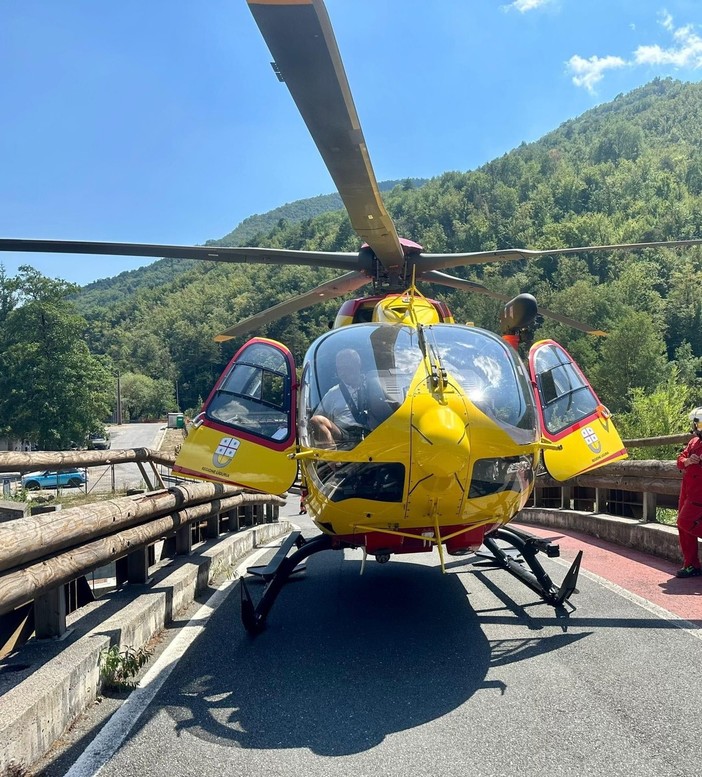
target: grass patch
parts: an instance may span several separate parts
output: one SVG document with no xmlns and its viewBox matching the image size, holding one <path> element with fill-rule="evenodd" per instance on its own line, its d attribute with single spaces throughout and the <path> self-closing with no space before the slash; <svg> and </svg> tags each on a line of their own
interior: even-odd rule
<svg viewBox="0 0 702 777">
<path fill-rule="evenodd" d="M 661 524 L 675 526 L 677 519 L 677 510 L 670 508 L 659 508 L 656 509 L 656 521 Z"/>
</svg>

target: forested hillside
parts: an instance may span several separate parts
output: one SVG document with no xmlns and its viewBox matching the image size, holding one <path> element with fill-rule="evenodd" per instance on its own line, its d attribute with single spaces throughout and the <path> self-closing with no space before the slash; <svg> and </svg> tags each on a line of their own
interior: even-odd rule
<svg viewBox="0 0 702 777">
<path fill-rule="evenodd" d="M 204 245 L 230 246 L 258 245 L 272 229 L 289 224 L 294 224 L 343 207 L 339 193 L 334 193 L 305 199 L 286 204 L 264 214 L 257 214 L 244 219 L 236 228 L 221 239 L 208 240 Z M 185 260 L 181 261 L 164 259 L 133 271 L 124 272 L 114 277 L 100 280 L 90 284 L 82 289 L 77 301 L 80 309 L 84 312 L 110 304 L 131 294 L 136 290 L 155 287 L 171 281 L 179 274 L 188 270 L 196 262 Z M 419 188 L 426 183 L 427 179 L 409 178 L 402 181 L 391 180 L 378 183 L 379 191 L 385 192 L 397 186 L 407 189 Z"/>
<path fill-rule="evenodd" d="M 208 240 L 205 245 L 236 246 L 251 245 L 251 241 L 262 238 L 282 221 L 290 223 L 294 223 L 313 218 L 325 212 L 342 209 L 343 205 L 338 192 L 301 200 L 286 204 L 264 214 L 258 214 L 248 217 L 231 232 L 219 240 Z M 409 178 L 402 181 L 394 180 L 379 182 L 378 187 L 381 192 L 386 192 L 399 185 L 405 189 L 418 188 L 426 183 L 427 179 Z"/>
<path fill-rule="evenodd" d="M 702 237 L 702 85 L 657 80 L 559 127 L 536 143 L 524 145 L 472 172 L 448 172 L 419 187 L 397 185 L 383 197 L 401 235 L 420 242 L 428 252 L 485 250 L 515 246 L 535 248 Z M 538 334 L 558 339 L 574 354 L 607 405 L 617 412 L 630 411 L 636 388 L 640 397 L 672 396 L 702 404 L 698 390 L 702 347 L 702 250 L 649 250 L 633 253 L 596 254 L 485 266 L 456 272 L 506 294 L 531 291 L 545 308 L 594 324 L 610 334 L 597 339 L 546 321 Z M 239 319 L 307 289 L 334 274 L 322 270 L 229 265 L 161 260 L 145 270 L 121 275 L 99 302 L 89 288 L 77 300 L 87 319 L 90 350 L 109 357 L 117 369 L 177 383 L 181 408 L 192 408 L 204 396 L 240 341 L 216 345 L 211 336 Z M 343 211 L 332 211 L 294 222 L 280 217 L 266 234 L 257 220 L 254 233 L 246 231 L 246 243 L 293 248 L 355 250 L 360 246 Z M 272 324 L 264 334 L 287 342 L 299 360 L 312 339 L 325 331 L 340 303 L 329 302 Z M 457 319 L 494 329 L 499 305 L 489 300 L 441 288 L 424 287 L 424 293 L 446 299 Z"/>
</svg>

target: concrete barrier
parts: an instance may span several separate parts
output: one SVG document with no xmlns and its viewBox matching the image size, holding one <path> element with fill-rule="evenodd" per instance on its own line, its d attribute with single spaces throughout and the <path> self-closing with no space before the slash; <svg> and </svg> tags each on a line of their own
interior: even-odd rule
<svg viewBox="0 0 702 777">
<path fill-rule="evenodd" d="M 88 606 L 85 611 L 77 611 L 69 623 L 70 630 L 61 642 L 50 640 L 30 642 L 17 654 L 4 662 L 4 671 L 0 673 L 0 775 L 10 774 L 12 768 L 28 767 L 42 757 L 71 724 L 101 693 L 98 659 L 101 651 L 113 645 L 139 649 L 195 599 L 196 592 L 205 588 L 216 565 L 228 565 L 260 546 L 291 530 L 290 522 L 282 521 L 261 525 L 205 543 L 191 555 L 178 559 L 154 574 L 151 582 L 145 586 L 129 586 Z"/>
<path fill-rule="evenodd" d="M 678 540 L 677 527 L 602 514 L 583 512 L 572 510 L 542 508 L 537 507 L 523 509 L 514 520 L 521 524 L 530 524 L 550 528 L 577 531 L 615 544 L 634 549 L 680 564 L 682 559 Z"/>
</svg>

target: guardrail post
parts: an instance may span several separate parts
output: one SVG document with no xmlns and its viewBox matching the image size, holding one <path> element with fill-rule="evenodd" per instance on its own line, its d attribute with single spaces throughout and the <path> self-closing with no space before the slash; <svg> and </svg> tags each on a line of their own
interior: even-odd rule
<svg viewBox="0 0 702 777">
<path fill-rule="evenodd" d="M 37 597 L 34 601 L 34 614 L 35 632 L 37 639 L 42 639 L 59 637 L 66 633 L 67 628 L 66 623 L 66 594 L 65 585 L 61 585 Z"/>
<path fill-rule="evenodd" d="M 235 508 L 227 512 L 228 520 L 228 527 L 230 532 L 237 532 L 240 528 L 239 508 Z"/>
<path fill-rule="evenodd" d="M 595 488 L 594 511 L 595 513 L 599 513 L 604 511 L 606 504 L 608 489 Z"/>
<path fill-rule="evenodd" d="M 132 584 L 146 584 L 149 580 L 149 550 L 147 546 L 136 550 L 127 555 L 127 581 Z"/>
<path fill-rule="evenodd" d="M 206 525 L 205 536 L 209 539 L 213 539 L 218 537 L 220 533 L 220 522 L 222 514 L 218 513 L 208 517 Z"/>
<path fill-rule="evenodd" d="M 164 538 L 163 545 L 160 557 L 162 561 L 165 558 L 173 558 L 176 554 L 176 540 L 175 536 L 171 534 L 170 536 Z"/>
<path fill-rule="evenodd" d="M 643 509 L 642 522 L 655 522 L 657 519 L 657 495 L 654 493 L 643 492 L 642 496 L 643 500 Z"/>
<path fill-rule="evenodd" d="M 192 548 L 192 530 L 189 524 L 177 530 L 175 535 L 176 545 L 176 555 L 185 555 L 190 553 Z"/>
<path fill-rule="evenodd" d="M 560 505 L 561 509 L 571 509 L 572 490 L 572 486 L 565 485 L 561 487 L 561 503 Z"/>
<path fill-rule="evenodd" d="M 119 558 L 115 561 L 115 569 L 116 587 L 119 588 L 128 581 L 129 577 L 128 570 L 128 560 L 126 556 Z"/>
</svg>

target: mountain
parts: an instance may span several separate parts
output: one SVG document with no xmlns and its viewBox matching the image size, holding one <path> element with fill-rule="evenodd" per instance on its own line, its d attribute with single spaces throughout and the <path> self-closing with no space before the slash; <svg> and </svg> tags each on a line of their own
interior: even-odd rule
<svg viewBox="0 0 702 777">
<path fill-rule="evenodd" d="M 485 250 L 516 246 L 542 248 L 702 237 L 702 84 L 659 79 L 567 122 L 534 143 L 524 144 L 474 171 L 445 173 L 417 188 L 399 185 L 385 192 L 384 199 L 401 235 L 417 241 L 429 252 Z M 538 262 L 515 261 L 455 271 L 508 295 L 530 290 L 544 307 L 607 330 L 608 338 L 596 339 L 545 321 L 538 335 L 555 337 L 567 347 L 584 368 L 603 399 L 614 410 L 626 408 L 631 387 L 650 390 L 675 366 L 695 381 L 702 355 L 702 250 L 649 249 L 642 252 L 546 258 Z M 304 268 L 162 262 L 85 288 L 77 301 L 89 321 L 88 336 L 91 350 L 108 355 L 119 368 L 177 380 L 183 408 L 193 407 L 207 392 L 239 342 L 214 345 L 212 335 L 241 318 L 308 289 L 334 273 Z M 343 210 L 334 210 L 296 220 L 273 211 L 265 226 L 256 220 L 255 234 L 242 230 L 246 243 L 302 249 L 357 250 L 359 243 Z M 311 340 L 325 331 L 339 304 L 334 300 L 269 325 L 262 334 L 288 343 L 298 361 Z M 447 301 L 457 319 L 492 328 L 497 321 L 499 305 L 491 300 L 441 288 L 424 288 Z"/>
<path fill-rule="evenodd" d="M 135 270 L 125 271 L 114 277 L 96 281 L 83 287 L 76 299 L 80 311 L 86 312 L 108 305 L 123 297 L 144 289 L 156 288 L 173 280 L 175 276 L 192 268 L 198 263 L 191 260 L 180 260 L 162 259 Z M 241 246 L 254 244 L 273 229 L 288 224 L 294 224 L 330 211 L 343 210 L 343 204 L 338 192 L 288 203 L 263 214 L 257 214 L 246 218 L 233 230 L 222 238 L 205 241 L 205 245 L 222 246 Z M 428 179 L 408 178 L 403 180 L 389 180 L 378 183 L 380 192 L 386 192 L 398 186 L 406 190 L 420 188 Z"/>
<path fill-rule="evenodd" d="M 282 222 L 295 223 L 318 216 L 323 213 L 343 209 L 343 204 L 338 193 L 333 193 L 288 203 L 264 214 L 256 214 L 245 219 L 231 232 L 219 240 L 208 240 L 205 245 L 230 246 L 246 246 L 258 235 L 265 235 Z M 406 189 L 414 189 L 423 186 L 428 179 L 412 178 L 402 180 L 392 180 L 380 182 L 378 186 L 381 192 L 391 191 L 395 186 L 400 186 Z"/>
</svg>

